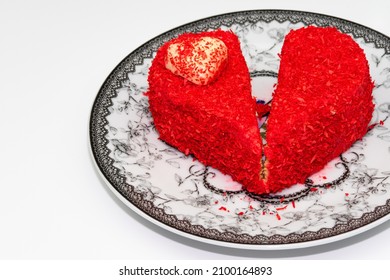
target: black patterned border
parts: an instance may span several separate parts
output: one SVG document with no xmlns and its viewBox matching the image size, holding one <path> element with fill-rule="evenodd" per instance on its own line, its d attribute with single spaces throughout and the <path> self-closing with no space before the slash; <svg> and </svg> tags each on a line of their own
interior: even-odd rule
<svg viewBox="0 0 390 280">
<path fill-rule="evenodd" d="M 167 214 L 161 209 L 154 206 L 152 202 L 145 200 L 142 195 L 134 191 L 133 186 L 127 184 L 125 179 L 113 165 L 113 161 L 109 156 L 110 152 L 107 146 L 107 141 L 105 137 L 108 131 L 104 128 L 107 124 L 106 116 L 110 114 L 108 109 L 112 104 L 112 100 L 116 95 L 116 91 L 127 77 L 127 73 L 134 72 L 137 65 L 142 65 L 145 58 L 152 58 L 153 54 L 163 43 L 184 32 L 198 32 L 210 29 L 216 29 L 222 26 L 230 27 L 234 24 L 238 24 L 276 21 L 282 23 L 288 21 L 292 23 L 302 23 L 306 25 L 333 26 L 345 33 L 349 33 L 356 38 L 363 38 L 366 43 L 372 43 L 378 48 L 383 48 L 386 54 L 390 53 L 390 39 L 384 35 L 359 24 L 342 19 L 320 14 L 299 11 L 279 10 L 252 10 L 219 15 L 204 19 L 180 26 L 152 39 L 127 56 L 111 73 L 101 87 L 94 102 L 91 113 L 89 130 L 92 153 L 97 166 L 107 181 L 127 200 L 136 207 L 157 221 L 183 232 L 207 239 L 230 243 L 260 245 L 283 245 L 314 241 L 339 235 L 358 229 L 386 216 L 390 213 L 390 200 L 384 205 L 377 207 L 373 212 L 365 213 L 360 219 L 353 219 L 345 224 L 337 225 L 332 228 L 324 228 L 314 232 L 307 232 L 300 234 L 292 233 L 286 236 L 280 235 L 267 236 L 263 235 L 251 236 L 247 234 L 238 234 L 230 232 L 223 232 L 213 229 L 207 229 L 199 225 L 192 225 L 188 221 L 180 220 L 175 216 Z"/>
</svg>

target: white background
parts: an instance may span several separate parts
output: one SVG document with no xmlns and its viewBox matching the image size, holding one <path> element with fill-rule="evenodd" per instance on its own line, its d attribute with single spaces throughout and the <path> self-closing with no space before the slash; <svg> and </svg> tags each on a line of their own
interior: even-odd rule
<svg viewBox="0 0 390 280">
<path fill-rule="evenodd" d="M 390 32 L 390 1 L 302 1 L 196 0 L 192 1 L 154 0 L 127 1 L 123 0 L 36 1 L 0 0 L 0 255 L 0 259 L 239 259 L 249 258 L 324 259 L 390 259 L 390 221 L 357 236 L 329 244 L 311 248 L 282 251 L 248 251 L 218 247 L 190 240 L 167 231 L 143 219 L 123 205 L 110 191 L 96 172 L 88 148 L 88 121 L 91 107 L 99 88 L 112 69 L 129 53 L 148 40 L 168 30 L 191 21 L 222 13 L 253 9 L 293 9 L 327 14 L 360 23 L 389 36 Z"/>
</svg>

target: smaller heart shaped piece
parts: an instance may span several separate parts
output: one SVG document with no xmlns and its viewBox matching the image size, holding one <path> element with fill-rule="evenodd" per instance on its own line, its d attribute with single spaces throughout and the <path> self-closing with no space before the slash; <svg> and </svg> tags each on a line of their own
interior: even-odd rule
<svg viewBox="0 0 390 280">
<path fill-rule="evenodd" d="M 204 37 L 183 39 L 174 41 L 168 46 L 165 62 L 165 67 L 174 73 L 186 79 L 197 85 L 206 85 L 213 81 L 223 69 L 226 64 L 228 53 L 227 47 L 223 41 L 217 38 L 205 36 Z"/>
</svg>

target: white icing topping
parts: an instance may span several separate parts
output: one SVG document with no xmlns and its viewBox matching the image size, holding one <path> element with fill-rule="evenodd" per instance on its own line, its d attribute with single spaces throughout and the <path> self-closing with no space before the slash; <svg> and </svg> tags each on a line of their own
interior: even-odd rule
<svg viewBox="0 0 390 280">
<path fill-rule="evenodd" d="M 171 44 L 168 48 L 165 63 L 166 68 L 173 72 L 173 73 L 182 77 L 198 85 L 205 85 L 213 81 L 220 72 L 225 64 L 228 54 L 227 48 L 223 41 L 217 38 L 209 37 L 203 37 L 195 38 L 190 41 L 178 41 Z"/>
</svg>

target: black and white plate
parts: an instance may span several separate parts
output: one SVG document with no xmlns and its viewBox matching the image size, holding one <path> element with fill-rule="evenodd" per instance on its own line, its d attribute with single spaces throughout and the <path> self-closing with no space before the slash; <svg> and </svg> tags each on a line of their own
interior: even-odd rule
<svg viewBox="0 0 390 280">
<path fill-rule="evenodd" d="M 229 247 L 253 249 L 283 249 L 313 246 L 340 240 L 367 230 L 389 219 L 390 203 L 390 39 L 382 34 L 361 25 L 338 18 L 305 12 L 278 10 L 255 10 L 225 14 L 204 19 L 181 26 L 156 37 L 129 54 L 113 71 L 104 82 L 94 102 L 90 118 L 90 144 L 92 155 L 98 169 L 110 188 L 125 204 L 145 218 L 168 230 L 195 240 Z M 375 82 L 374 99 L 376 106 L 372 122 L 374 126 L 362 140 L 355 143 L 352 148 L 331 162 L 320 172 L 311 176 L 305 185 L 296 185 L 281 193 L 268 196 L 255 196 L 241 190 L 241 186 L 216 170 L 202 165 L 196 160 L 159 141 L 148 106 L 148 99 L 143 94 L 147 89 L 148 70 L 157 49 L 165 42 L 184 32 L 197 32 L 216 29 L 231 30 L 240 38 L 242 50 L 253 78 L 253 94 L 266 102 L 271 101 L 272 87 L 276 81 L 279 64 L 279 53 L 285 36 L 289 31 L 306 25 L 333 26 L 352 36 L 364 50 L 370 65 L 371 74 Z"/>
</svg>

